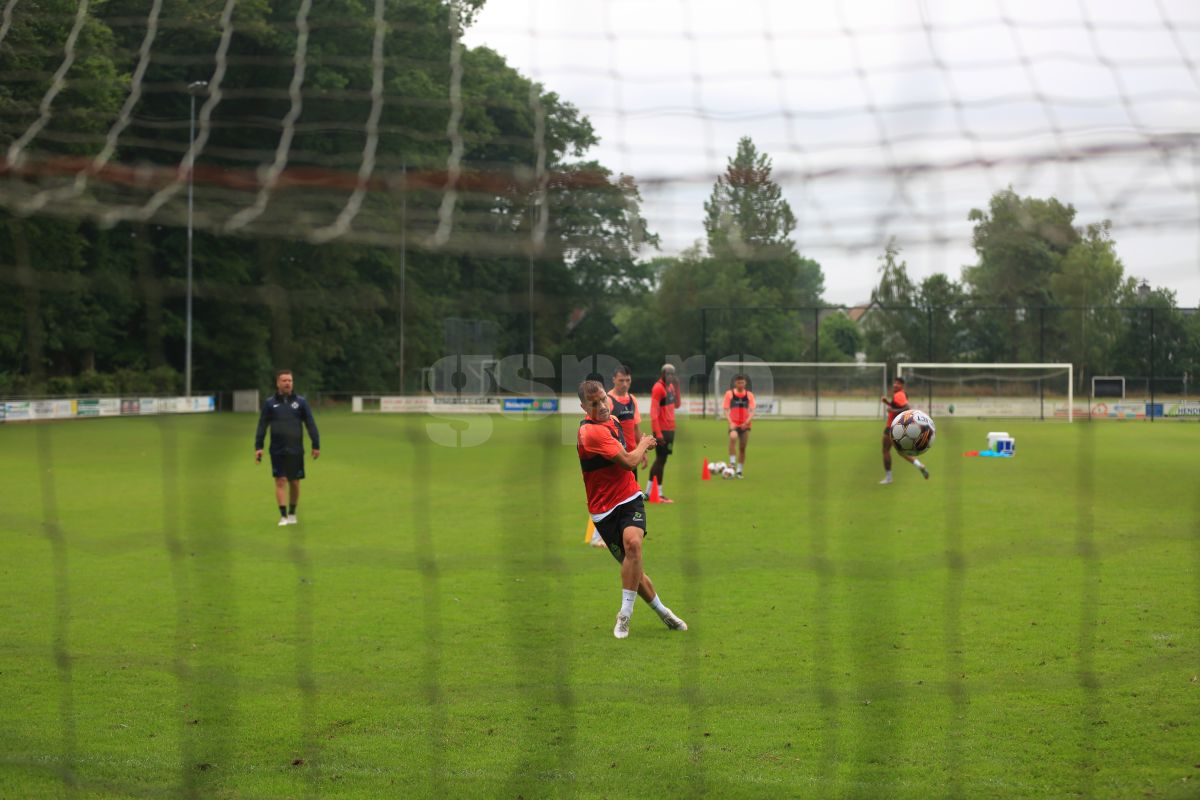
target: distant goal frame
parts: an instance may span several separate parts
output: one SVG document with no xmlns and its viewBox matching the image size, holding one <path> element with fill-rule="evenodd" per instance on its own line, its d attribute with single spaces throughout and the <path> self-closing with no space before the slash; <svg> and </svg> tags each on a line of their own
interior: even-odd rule
<svg viewBox="0 0 1200 800">
<path fill-rule="evenodd" d="M 971 369 L 987 370 L 1046 369 L 1067 370 L 1067 414 L 1066 421 L 1072 424 L 1074 415 L 1074 402 L 1073 363 L 978 363 L 946 362 L 899 362 L 896 368 L 896 377 L 904 378 L 906 370 L 929 369 L 956 369 L 960 370 Z"/>
<path fill-rule="evenodd" d="M 719 388 L 717 378 L 720 367 L 797 367 L 814 368 L 818 370 L 829 368 L 833 373 L 840 369 L 859 368 L 881 369 L 881 391 L 886 393 L 888 366 L 887 362 L 812 362 L 790 361 L 753 361 L 722 359 L 713 363 L 711 372 L 704 386 L 703 416 L 707 416 L 707 394 L 711 384 L 714 393 L 713 398 L 717 405 L 713 412 L 716 419 L 721 417 L 720 404 L 724 389 Z M 813 397 L 815 410 L 814 419 L 822 419 L 820 412 L 820 386 L 819 381 Z M 882 404 L 878 415 L 882 417 Z M 809 417 L 793 417 L 797 419 L 806 419 Z"/>
</svg>

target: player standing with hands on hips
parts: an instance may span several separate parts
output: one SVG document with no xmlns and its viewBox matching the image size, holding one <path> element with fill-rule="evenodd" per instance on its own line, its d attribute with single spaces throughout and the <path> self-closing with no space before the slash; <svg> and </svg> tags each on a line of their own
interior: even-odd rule
<svg viewBox="0 0 1200 800">
<path fill-rule="evenodd" d="M 735 465 L 737 479 L 742 479 L 747 446 L 756 404 L 753 392 L 747 389 L 748 376 L 740 373 L 734 376 L 731 389 L 725 393 L 723 406 L 729 425 L 729 462 Z"/>
<path fill-rule="evenodd" d="M 659 379 L 654 385 L 651 392 L 650 414 L 652 431 L 656 441 L 655 456 L 646 489 L 647 496 L 651 494 L 652 483 L 656 478 L 660 493 L 660 502 L 673 503 L 663 492 L 665 464 L 668 458 L 672 453 L 675 436 L 675 409 L 681 407 L 681 399 L 675 367 L 668 363 L 662 366 Z"/>
<path fill-rule="evenodd" d="M 905 388 L 905 380 L 901 377 L 895 377 L 892 388 L 893 394 L 891 399 L 885 396 L 880 398 L 887 408 L 887 420 L 883 434 L 883 463 L 885 470 L 885 478 L 878 483 L 885 485 L 893 483 L 891 453 L 895 443 L 891 435 L 891 426 L 893 421 L 898 414 L 909 409 Z M 925 479 L 929 479 L 929 472 L 920 460 L 915 457 L 900 453 L 901 457 L 913 464 L 921 473 Z"/>
<path fill-rule="evenodd" d="M 296 510 L 300 493 L 300 480 L 305 479 L 303 427 L 307 427 L 312 443 L 312 456 L 315 461 L 319 456 L 319 433 L 310 408 L 305 398 L 293 392 L 293 376 L 290 370 L 281 370 L 276 373 L 276 393 L 267 399 L 261 411 L 255 438 L 255 462 L 261 462 L 266 431 L 269 425 L 271 434 L 270 453 L 276 498 L 280 515 L 279 526 L 297 524 Z"/>
<path fill-rule="evenodd" d="M 610 552 L 621 565 L 622 600 L 613 633 L 619 640 L 627 637 L 635 599 L 639 595 L 653 608 L 670 630 L 687 630 L 687 624 L 662 603 L 649 576 L 644 573 L 642 551 L 646 528 L 645 507 L 633 471 L 648 449 L 655 447 L 656 439 L 644 436 L 631 451 L 626 448 L 623 432 L 611 415 L 608 397 L 601 382 L 586 380 L 579 385 L 578 393 L 586 418 L 580 422 L 577 438 L 577 448 L 590 515 Z"/>
</svg>

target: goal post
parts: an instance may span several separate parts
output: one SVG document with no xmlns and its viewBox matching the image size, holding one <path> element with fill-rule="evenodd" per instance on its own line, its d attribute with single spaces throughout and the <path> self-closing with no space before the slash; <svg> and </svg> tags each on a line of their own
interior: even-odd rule
<svg viewBox="0 0 1200 800">
<path fill-rule="evenodd" d="M 1072 423 L 1074 414 L 1073 367 L 1071 363 L 912 363 L 898 363 L 896 375 L 906 381 L 906 392 L 912 405 L 922 404 L 930 414 L 955 416 L 1048 419 L 1063 419 Z"/>
<path fill-rule="evenodd" d="M 887 364 L 879 362 L 795 362 L 719 361 L 714 364 L 711 383 L 712 398 L 711 407 L 705 410 L 721 417 L 725 392 L 731 388 L 733 379 L 738 374 L 746 375 L 749 389 L 754 393 L 757 407 L 756 418 L 837 418 L 854 419 L 882 417 L 881 393 L 886 392 Z"/>
</svg>

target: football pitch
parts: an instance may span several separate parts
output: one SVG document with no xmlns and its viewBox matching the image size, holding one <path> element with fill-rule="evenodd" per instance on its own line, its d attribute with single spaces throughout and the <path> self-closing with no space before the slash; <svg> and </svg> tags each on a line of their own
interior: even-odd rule
<svg viewBox="0 0 1200 800">
<path fill-rule="evenodd" d="M 584 545 L 585 507 L 571 421 L 318 414 L 324 450 L 309 467 L 295 527 L 278 528 L 269 467 L 252 463 L 253 416 L 97 420 L 0 427 L 0 797 L 394 798 L 1195 797 L 1200 793 L 1200 503 L 1195 466 L 1200 427 L 1187 423 L 1033 423 L 941 419 L 927 481 L 897 458 L 894 485 L 881 486 L 879 422 L 757 422 L 744 479 L 700 481 L 701 461 L 726 459 L 722 422 L 683 420 L 664 489 L 677 503 L 648 506 L 647 572 L 690 631 L 669 632 L 640 600 L 626 641 L 611 636 L 620 597 L 618 567 L 607 552 Z M 965 458 L 996 428 L 1017 438 L 1014 459 Z M 480 445 L 444 447 L 447 436 Z"/>
</svg>

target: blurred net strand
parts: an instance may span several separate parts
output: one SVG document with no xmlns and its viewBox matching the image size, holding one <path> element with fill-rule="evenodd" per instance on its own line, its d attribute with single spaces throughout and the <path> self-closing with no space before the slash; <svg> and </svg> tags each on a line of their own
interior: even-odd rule
<svg viewBox="0 0 1200 800">
<path fill-rule="evenodd" d="M 529 105 L 534 121 L 533 143 L 534 153 L 533 178 L 534 205 L 536 209 L 536 221 L 531 221 L 531 256 L 535 255 L 541 256 L 545 254 L 546 237 L 550 227 L 548 190 L 551 176 L 547 166 L 548 151 L 546 145 L 546 112 L 541 100 L 543 87 L 538 81 L 531 79 L 529 83 Z M 531 263 L 530 268 L 528 303 L 531 310 L 534 306 L 533 275 Z M 538 68 L 537 36 L 532 36 L 535 75 L 539 72 Z M 604 5 L 606 22 L 608 5 Z M 530 353 L 532 356 L 533 348 L 531 339 Z M 531 15 L 537 12 L 531 6 Z"/>
<path fill-rule="evenodd" d="M 453 217 L 458 198 L 457 185 L 461 174 L 464 151 L 464 141 L 459 127 L 463 113 L 462 94 L 462 81 L 463 73 L 462 60 L 461 25 L 457 0 L 452 0 L 449 24 L 451 38 L 449 57 L 450 67 L 449 100 L 450 111 L 446 132 L 451 146 L 447 161 L 446 178 L 438 216 L 438 226 L 432 238 L 432 249 L 441 248 L 449 241 L 453 226 Z"/>
<path fill-rule="evenodd" d="M 979 136 L 968 124 L 964 114 L 963 100 L 952 70 L 939 51 L 927 6 L 927 0 L 918 0 L 917 6 L 924 38 L 931 58 L 943 82 L 949 97 L 959 135 L 968 142 L 972 156 L 977 159 L 983 159 L 984 155 Z M 994 193 L 998 187 L 990 168 L 985 171 L 989 192 Z"/>
<path fill-rule="evenodd" d="M 1061 159 L 1070 163 L 1074 163 L 1062 124 L 1037 75 L 1032 59 L 1027 50 L 1017 22 L 1009 14 L 1006 0 L 997 0 L 1002 19 L 1014 48 L 1018 55 L 1018 61 L 1027 81 L 1034 91 L 1035 96 L 1050 127 L 1051 134 L 1058 149 Z M 1103 191 L 1090 170 L 1084 165 L 1081 171 L 1093 195 L 1097 197 L 1103 196 Z"/>
<path fill-rule="evenodd" d="M 1088 12 L 1085 0 L 1078 0 L 1082 21 L 1097 62 L 1107 70 L 1117 90 L 1118 96 L 1127 118 L 1139 136 L 1147 139 L 1149 132 L 1129 94 L 1128 88 L 1121 72 L 1106 54 L 1098 37 L 1094 22 Z M 1166 153 L 1157 151 L 1165 173 L 1174 185 L 1177 191 L 1183 191 L 1176 178 L 1174 167 Z"/>
<path fill-rule="evenodd" d="M 274 159 L 260 180 L 260 187 L 253 204 L 233 215 L 222 227 L 224 232 L 232 232 L 240 229 L 257 218 L 263 213 L 281 174 L 287 165 L 296 123 L 303 109 L 303 100 L 300 91 L 304 83 L 307 63 L 306 59 L 309 34 L 307 19 L 313 0 L 302 0 L 297 11 L 295 21 L 297 32 L 296 44 L 293 56 L 293 71 L 288 93 L 290 104 L 288 112 L 281 122 L 281 133 L 274 155 Z"/>
<path fill-rule="evenodd" d="M 150 63 L 152 45 L 157 36 L 159 18 L 163 0 L 154 0 L 147 18 L 146 29 L 139 52 L 138 63 L 131 80 L 130 90 L 115 122 L 106 135 L 104 146 L 88 166 L 78 172 L 72 184 L 61 189 L 48 189 L 40 191 L 27 202 L 18 206 L 19 212 L 24 215 L 33 213 L 44 207 L 51 200 L 58 202 L 77 197 L 83 193 L 90 177 L 103 169 L 116 151 L 119 138 L 131 122 L 133 111 L 141 99 L 144 77 Z"/>
<path fill-rule="evenodd" d="M 379 139 L 379 121 L 382 114 L 384 95 L 384 47 L 387 28 L 385 17 L 385 0 L 375 0 L 373 24 L 371 107 L 366 125 L 366 137 L 358 173 L 358 180 L 353 193 L 332 224 L 318 229 L 313 233 L 312 240 L 318 244 L 343 236 L 349 230 L 360 210 L 376 165 L 376 155 Z"/>
<path fill-rule="evenodd" d="M 690 75 L 694 108 L 705 110 L 706 106 L 703 100 L 704 79 L 699 67 L 701 60 L 698 40 L 693 27 L 693 19 L 687 2 L 680 1 L 680 15 L 682 23 L 683 38 L 688 42 L 688 55 L 691 65 Z M 709 163 L 716 161 L 717 155 L 711 117 L 704 116 L 703 121 L 703 149 L 705 160 Z M 625 113 L 623 109 L 618 109 L 617 114 Z"/>
<path fill-rule="evenodd" d="M 769 0 L 762 0 L 762 13 L 765 24 L 763 34 L 766 41 L 765 49 L 768 66 L 777 89 L 777 95 L 785 126 L 786 136 L 790 152 L 798 156 L 805 168 L 809 170 L 810 158 L 809 148 L 803 145 L 796 132 L 796 113 L 788 95 L 788 82 L 779 57 L 777 40 L 771 20 Z M 814 209 L 818 226 L 831 237 L 837 236 L 836 230 L 827 212 L 825 205 L 815 201 L 809 196 L 807 180 L 801 184 L 801 200 L 796 206 L 796 231 L 799 239 L 805 230 L 802 217 L 803 211 L 807 208 Z"/>
<path fill-rule="evenodd" d="M 0 43 L 2 43 L 7 35 L 11 27 L 13 11 L 19 0 L 8 0 L 0 17 Z"/>
<path fill-rule="evenodd" d="M 52 77 L 50 86 L 39 103 L 39 115 L 23 134 L 10 144 L 6 156 L 8 164 L 21 164 L 24 149 L 48 123 L 52 114 L 51 108 L 54 100 L 66 85 L 65 76 L 75 62 L 75 46 L 81 31 L 88 17 L 88 0 L 79 0 L 73 26 L 65 42 L 62 61 Z"/>
<path fill-rule="evenodd" d="M 536 220 L 531 227 L 531 242 L 532 252 L 540 254 L 544 250 L 549 223 L 549 206 L 547 192 L 548 177 L 546 167 L 547 152 L 545 142 L 545 112 L 535 87 L 531 87 L 530 98 L 535 120 L 534 143 L 536 161 L 534 174 L 535 186 L 534 204 L 536 209 Z M 532 285 L 531 287 L 531 304 L 532 302 Z"/>
<path fill-rule="evenodd" d="M 893 177 L 891 201 L 885 203 L 875 222 L 876 238 L 885 239 L 889 223 L 897 217 L 899 204 L 910 210 L 914 208 L 913 200 L 907 190 L 907 173 L 897 168 L 897 159 L 886 121 L 878 106 L 861 54 L 858 41 L 847 21 L 845 6 L 841 3 L 834 3 L 842 35 L 846 38 L 852 56 L 855 75 L 866 102 L 866 108 L 879 136 L 876 146 L 882 153 L 883 168 Z"/>
<path fill-rule="evenodd" d="M 1136 190 L 1151 191 L 1145 176 L 1160 174 L 1177 191 L 1185 192 L 1193 189 L 1178 174 L 1170 156 L 1183 145 L 1179 137 L 1189 137 L 1185 145 L 1194 147 L 1195 136 L 1187 133 L 1152 133 L 1137 110 L 1142 103 L 1167 99 L 1194 101 L 1193 95 L 1176 92 L 1142 92 L 1135 97 L 1119 73 L 1125 67 L 1145 60 L 1113 58 L 1101 48 L 1096 31 L 1127 28 L 1084 17 L 1093 52 L 1086 62 L 1103 67 L 1112 75 L 1117 91 L 1113 99 L 1125 110 L 1128 121 L 1139 138 L 1134 141 L 1110 133 L 1108 141 L 1088 146 L 1070 146 L 1064 140 L 1067 131 L 1082 133 L 1088 128 L 1064 128 L 1055 113 L 1058 106 L 1097 107 L 1105 105 L 1105 98 L 1055 97 L 1047 94 L 1037 80 L 1030 57 L 1021 43 L 1020 29 L 1043 29 L 1049 24 L 1014 21 L 1001 4 L 1001 23 L 1008 29 L 1020 56 L 1014 62 L 1020 65 L 1033 92 L 1030 96 L 1000 95 L 974 100 L 962 98 L 952 73 L 961 67 L 944 59 L 937 50 L 934 34 L 954 29 L 954 24 L 934 26 L 921 7 L 922 22 L 912 30 L 923 35 L 930 54 L 929 64 L 943 76 L 958 130 L 952 138 L 947 131 L 941 138 L 967 139 L 973 151 L 969 159 L 937 163 L 924 159 L 897 160 L 895 146 L 905 142 L 934 142 L 939 132 L 890 135 L 887 116 L 899 113 L 946 108 L 945 100 L 886 104 L 877 103 L 866 75 L 858 40 L 867 35 L 864 29 L 850 30 L 843 14 L 839 33 L 850 45 L 856 66 L 850 72 L 856 76 L 867 101 L 865 106 L 803 110 L 789 108 L 777 63 L 772 73 L 779 88 L 780 109 L 767 112 L 769 116 L 781 113 L 787 124 L 790 153 L 805 158 L 807 149 L 795 139 L 795 122 L 797 118 L 833 119 L 848 114 L 870 114 L 878 132 L 877 140 L 860 145 L 885 153 L 884 164 L 874 167 L 846 159 L 825 169 L 776 172 L 776 178 L 801 180 L 803 196 L 800 208 L 814 208 L 828 245 L 854 251 L 877 245 L 886 239 L 887 229 L 899 219 L 902 208 L 919 215 L 919 208 L 910 191 L 912 182 L 920 176 L 966 169 L 982 169 L 991 177 L 994 170 L 1005 165 L 1024 166 L 1026 177 L 1035 175 L 1046 164 L 1078 166 L 1087 178 L 1095 196 L 1103 196 L 1090 168 L 1091 162 L 1107 154 L 1141 152 L 1154 153 L 1129 180 Z M 377 123 L 376 105 L 388 97 L 374 81 L 370 92 L 342 90 L 330 93 L 307 92 L 294 79 L 286 95 L 292 100 L 292 110 L 285 121 L 274 164 L 269 170 L 258 169 L 255 177 L 243 176 L 237 180 L 242 191 L 251 185 L 257 193 L 253 206 L 235 212 L 232 220 L 219 221 L 216 213 L 200 212 L 200 227 L 224 231 L 244 227 L 248 233 L 295 236 L 295 226 L 279 224 L 262 226 L 249 225 L 264 211 L 267 199 L 295 185 L 286 164 L 298 155 L 289 149 L 291 136 L 302 128 L 299 111 L 304 97 L 371 97 L 373 118 Z M 182 159 L 186 169 L 154 167 L 136 169 L 137 177 L 129 180 L 129 186 L 145 185 L 147 173 L 153 186 L 160 172 L 170 176 L 154 196 L 136 211 L 90 199 L 50 212 L 63 216 L 98 216 L 105 225 L 132 218 L 146 220 L 162 212 L 161 221 L 179 221 L 180 210 L 163 206 L 176 194 L 187 176 L 194 173 L 195 158 L 206 149 L 209 136 L 219 124 L 210 119 L 217 95 L 223 92 L 214 74 L 214 91 L 202 110 L 200 138 L 190 143 Z M 986 155 L 980 142 L 1002 139 L 1004 135 L 972 129 L 965 117 L 966 110 L 1036 100 L 1046 116 L 1056 145 L 1050 152 Z M 386 176 L 381 181 L 372 181 L 375 171 L 365 156 L 360 162 L 358 177 L 331 171 L 324 176 L 328 186 L 350 189 L 350 197 L 335 214 L 331 208 L 315 207 L 319 201 L 297 198 L 297 204 L 313 202 L 303 234 L 309 241 L 320 242 L 346 235 L 366 243 L 394 244 L 397 237 L 386 229 L 355 235 L 350 229 L 370 188 L 387 191 L 396 181 Z M 852 238 L 839 233 L 842 216 L 832 220 L 828 205 L 806 187 L 809 182 L 856 175 L 891 178 L 894 202 L 860 222 L 873 224 L 874 236 Z M 0 167 L 0 172 L 26 178 L 64 173 L 75 176 L 75 186 L 65 190 L 68 199 L 78 198 L 92 173 L 108 179 L 110 187 L 123 181 L 114 179 L 123 171 L 117 163 L 110 174 L 106 171 L 117 142 L 129 126 L 131 113 L 137 101 L 134 96 L 149 89 L 136 79 L 116 124 L 109 130 L 102 153 L 88 163 L 81 159 L 54 159 L 39 161 L 31 153 L 23 152 Z M 455 209 L 463 196 L 463 154 L 468 136 L 461 128 L 462 79 L 461 26 L 452 18 L 451 64 L 459 66 L 450 88 L 451 120 L 447 127 L 452 144 L 449 168 L 443 179 L 443 200 L 433 247 L 443 246 L 455 224 Z M 703 42 L 723 37 L 708 34 L 698 37 L 689 22 L 683 35 L 690 45 L 694 105 L 680 111 L 705 121 L 705 152 L 712 157 L 712 121 L 724 119 L 753 118 L 764 115 L 731 115 L 712 110 L 703 104 L 703 89 L 708 80 L 700 68 L 698 49 Z M 1147 32 L 1168 31 L 1179 57 L 1155 61 L 1181 64 L 1193 84 L 1200 86 L 1200 80 L 1178 32 L 1190 25 L 1174 23 L 1158 0 L 1160 23 L 1139 26 Z M 14 180 L 0 195 L 0 205 L 11 205 L 24 214 L 45 206 L 50 197 L 43 188 L 30 200 L 24 200 Z M 628 120 L 651 113 L 663 113 L 663 109 L 628 110 L 622 109 L 622 72 L 616 68 L 614 49 L 610 61 L 610 71 L 617 79 L 617 107 L 611 110 L 623 126 Z M 712 181 L 709 173 L 694 175 L 647 175 L 641 180 L 642 186 L 668 186 Z M 1101 202 L 1112 213 L 1124 211 L 1134 193 L 1127 184 L 1124 191 Z M 227 41 L 232 29 L 224 15 L 222 41 L 217 53 L 217 75 L 230 61 Z M 1139 223 L 1132 227 L 1146 227 L 1194 224 L 1195 216 L 1190 210 L 1184 217 Z M 307 54 L 299 43 L 292 59 L 295 74 L 303 71 Z M 505 249 L 482 237 L 466 246 L 490 252 Z M 299 18 L 293 23 L 277 23 L 278 28 L 307 28 L 307 22 Z M 944 235 L 914 241 L 920 243 L 943 243 L 952 239 Z M 300 168 L 310 184 L 322 185 L 320 177 L 309 174 L 309 168 Z M 607 31 L 591 38 L 610 41 L 615 37 L 610 25 Z M 140 52 L 145 57 L 149 52 L 151 38 L 148 31 Z M 240 157 L 254 164 L 255 150 L 243 150 Z M 372 126 L 368 123 L 366 150 L 372 150 Z M 774 49 L 777 34 L 767 33 L 768 50 Z M 379 67 L 383 57 L 376 50 L 372 55 L 373 67 Z M 847 141 L 826 143 L 828 148 L 846 148 Z M 156 24 L 156 10 L 143 20 L 147 25 Z M 547 221 L 549 211 L 543 202 L 539 218 Z M 9 18 L 17 0 L 10 0 L 5 10 Z M 1079 29 L 1079 21 L 1054 23 Z M 53 131 L 43 130 L 40 135 L 53 141 Z M 231 180 L 230 172 L 220 171 L 221 179 Z M 376 19 L 376 38 L 381 37 L 380 24 Z M 420 237 L 423 246 L 429 247 L 426 235 Z M 239 157 L 231 148 L 223 155 Z M 320 129 L 324 123 L 307 123 Z M 303 157 L 317 159 L 316 155 L 305 153 Z M 179 21 L 163 21 L 177 26 Z M 366 227 L 380 222 L 373 219 Z"/>
<path fill-rule="evenodd" d="M 227 57 L 234 30 L 232 16 L 237 0 L 226 0 L 220 19 L 221 35 L 215 55 L 215 69 L 208 84 L 208 96 L 199 113 L 197 137 L 191 141 L 182 161 L 173 170 L 173 175 L 169 183 L 157 192 L 142 207 L 117 206 L 101 216 L 102 224 L 111 225 L 125 221 L 148 221 L 172 198 L 183 188 L 189 176 L 193 174 L 196 156 L 203 151 L 211 132 L 211 118 L 213 111 L 222 100 L 222 84 L 226 74 L 228 65 Z"/>
<path fill-rule="evenodd" d="M 1097 30 L 1125 33 L 1157 32 L 1163 28 L 1161 24 L 1131 18 L 1094 21 Z M 892 38 L 898 35 L 920 35 L 922 31 L 920 23 L 901 23 L 876 26 L 865 25 L 857 28 L 855 36 Z M 1005 23 L 1001 16 L 981 18 L 940 24 L 938 29 L 948 34 L 967 33 L 998 27 Z M 820 41 L 827 41 L 838 36 L 841 30 L 840 26 L 818 27 L 810 25 L 804 28 L 780 29 L 777 35 L 781 38 L 809 39 Z M 1078 30 L 1078 19 L 1062 18 L 1051 20 L 1030 20 L 1022 23 L 1022 27 L 1032 30 L 1048 32 L 1063 30 Z M 758 32 L 734 29 L 726 31 L 709 33 L 705 37 L 715 42 L 728 42 L 760 37 Z M 561 29 L 550 32 L 556 38 L 572 41 L 595 41 L 603 37 L 589 30 L 576 31 Z M 661 33 L 647 29 L 630 29 L 620 32 L 621 39 L 629 41 L 661 40 Z M 1189 31 L 1200 31 L 1200 20 L 1169 23 L 1176 29 Z M 493 27 L 496 34 L 510 37 L 529 32 L 518 27 Z M 628 5 L 642 4 L 645 0 L 627 0 Z M 621 5 L 620 0 L 608 0 L 609 5 Z"/>
<path fill-rule="evenodd" d="M 1155 6 L 1163 27 L 1170 37 L 1180 60 L 1189 73 L 1196 88 L 1200 91 L 1200 72 L 1195 61 L 1190 56 L 1180 36 L 1179 26 L 1171 20 L 1165 8 L 1162 0 L 1155 0 Z"/>
</svg>

